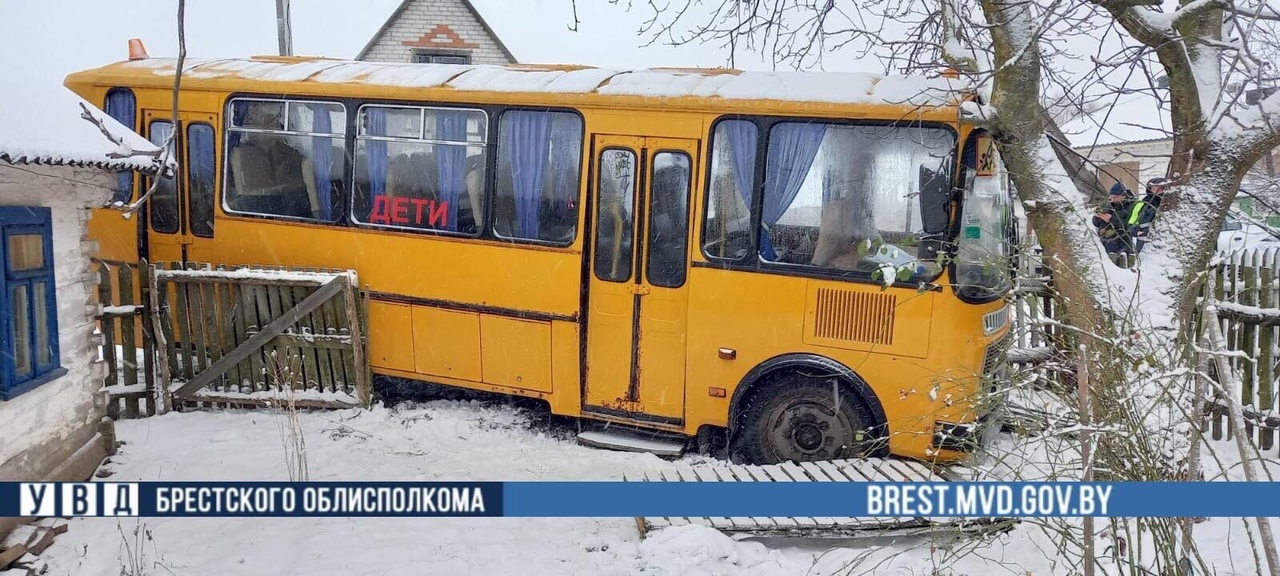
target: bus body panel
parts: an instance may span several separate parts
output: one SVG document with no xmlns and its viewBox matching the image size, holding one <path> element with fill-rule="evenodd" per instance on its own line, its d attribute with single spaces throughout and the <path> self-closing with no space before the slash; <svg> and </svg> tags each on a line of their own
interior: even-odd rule
<svg viewBox="0 0 1280 576">
<path fill-rule="evenodd" d="M 784 274 L 724 268 L 709 262 L 700 250 L 709 158 L 709 131 L 716 119 L 728 114 L 933 121 L 956 127 L 962 143 L 972 127 L 958 124 L 956 107 L 910 109 L 890 104 L 719 101 L 685 96 L 666 99 L 512 92 L 500 94 L 350 84 L 185 77 L 179 105 L 187 122 L 202 114 L 214 126 L 218 149 L 214 238 L 187 237 L 176 245 L 187 251 L 153 244 L 150 261 L 353 269 L 370 295 L 370 361 L 375 373 L 547 400 L 553 413 L 591 418 L 695 435 L 702 426 L 729 426 L 729 405 L 748 372 L 763 362 L 785 354 L 813 354 L 840 362 L 868 384 L 885 410 L 893 453 L 920 458 L 953 459 L 964 454 L 930 448 L 936 422 L 967 423 L 978 417 L 975 397 L 989 348 L 1006 335 L 1008 327 L 984 335 L 983 315 L 1000 309 L 1005 303 L 965 304 L 947 287 L 927 291 L 826 278 L 808 273 Z M 236 93 L 379 102 L 481 104 L 573 108 L 584 120 L 577 234 L 569 246 L 549 246 L 292 221 L 226 213 L 223 207 L 225 109 Z M 623 308 L 655 287 L 641 283 L 616 294 L 597 286 L 590 271 L 597 162 L 600 150 L 590 142 L 596 133 L 631 137 L 636 158 L 653 161 L 644 140 L 683 139 L 692 143 L 685 283 L 664 298 L 651 298 L 650 315 L 629 323 L 632 331 L 664 335 L 642 357 L 642 370 L 670 383 L 634 386 L 629 378 L 607 390 L 591 386 L 592 362 L 608 362 L 623 345 L 622 324 L 611 329 L 593 314 L 596 309 Z M 171 79 L 146 70 L 113 65 L 69 76 L 67 85 L 91 102 L 101 102 L 111 87 L 131 87 L 141 110 L 168 110 Z M 117 210 L 95 209 L 88 224 L 102 259 L 137 262 L 138 218 L 124 219 Z M 582 409 L 619 399 L 618 389 L 633 392 L 621 415 Z M 636 408 L 655 419 L 629 418 L 625 412 Z M 638 223 L 634 233 L 644 235 L 648 229 Z"/>
</svg>

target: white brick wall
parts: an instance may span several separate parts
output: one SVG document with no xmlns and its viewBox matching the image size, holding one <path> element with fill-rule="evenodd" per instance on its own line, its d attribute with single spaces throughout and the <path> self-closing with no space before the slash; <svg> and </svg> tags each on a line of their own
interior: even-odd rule
<svg viewBox="0 0 1280 576">
<path fill-rule="evenodd" d="M 1099 164 L 1106 164 L 1138 161 L 1140 167 L 1138 177 L 1138 181 L 1141 185 L 1151 178 L 1165 176 L 1167 170 L 1169 157 L 1172 151 L 1172 140 L 1156 140 L 1156 141 L 1102 145 L 1095 148 L 1082 147 L 1075 150 L 1093 162 Z"/>
<path fill-rule="evenodd" d="M 471 64 L 493 64 L 500 65 L 513 63 L 504 53 L 495 40 L 474 17 L 462 0 L 412 0 L 408 6 L 375 42 L 363 59 L 369 61 L 396 62 L 412 62 L 414 52 L 420 48 L 404 45 L 405 42 L 415 43 L 424 35 L 440 24 L 446 25 L 464 41 L 477 47 L 460 49 L 470 52 Z M 456 50 L 452 46 L 442 45 L 441 49 Z"/>
<path fill-rule="evenodd" d="M 55 274 L 61 366 L 67 369 L 66 375 L 8 401 L 0 401 L 0 481 L 27 480 L 50 473 L 52 469 L 47 456 L 64 449 L 76 450 L 96 428 L 106 409 L 94 399 L 102 390 L 105 366 L 98 358 L 93 312 L 95 308 L 93 279 L 89 273 L 92 244 L 86 237 L 89 206 L 100 204 L 111 193 L 105 188 L 114 185 L 114 174 L 100 170 L 42 166 L 13 167 L 0 162 L 0 206 L 44 206 L 52 209 Z"/>
</svg>

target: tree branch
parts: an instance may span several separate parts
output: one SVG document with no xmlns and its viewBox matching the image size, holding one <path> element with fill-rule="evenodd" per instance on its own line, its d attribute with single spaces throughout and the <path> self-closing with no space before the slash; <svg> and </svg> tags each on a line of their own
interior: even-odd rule
<svg viewBox="0 0 1280 576">
<path fill-rule="evenodd" d="M 102 120 L 93 114 L 88 106 L 84 102 L 80 102 L 80 106 L 82 110 L 81 118 L 89 122 L 98 128 L 101 133 L 120 150 L 108 153 L 106 156 L 112 159 L 121 159 L 133 157 L 149 157 L 157 160 L 161 155 L 161 150 L 149 152 L 142 152 L 134 150 L 124 142 L 124 138 L 114 134 L 107 128 Z M 120 153 L 125 149 L 129 153 Z"/>
<path fill-rule="evenodd" d="M 172 176 L 176 178 L 179 173 L 178 168 L 180 163 L 173 153 L 176 138 L 180 129 L 179 106 L 180 85 L 186 56 L 185 35 L 185 0 L 178 0 L 177 13 L 177 27 L 179 52 L 175 70 L 174 83 L 172 94 L 172 130 L 164 145 L 161 149 L 162 155 L 162 171 L 152 178 L 152 183 L 148 190 L 134 202 L 127 205 L 124 210 L 126 218 L 139 208 L 159 187 L 161 182 L 166 176 L 163 167 L 172 159 L 174 168 Z M 145 222 L 139 224 L 145 227 Z"/>
</svg>

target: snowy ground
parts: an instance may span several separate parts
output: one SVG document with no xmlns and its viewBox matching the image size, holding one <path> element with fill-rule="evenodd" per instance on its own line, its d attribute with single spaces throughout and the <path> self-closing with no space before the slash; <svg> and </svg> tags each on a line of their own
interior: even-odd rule
<svg viewBox="0 0 1280 576">
<path fill-rule="evenodd" d="M 944 540 L 919 539 L 801 548 L 791 543 L 737 542 L 711 529 L 692 526 L 657 531 L 642 541 L 631 519 L 287 519 L 154 518 L 150 519 L 77 519 L 43 556 L 51 575 L 116 576 L 133 563 L 145 566 L 145 574 L 191 576 L 316 574 L 646 574 L 663 575 L 760 574 L 1065 574 L 1054 561 L 1055 543 L 1029 523 L 989 541 L 967 540 L 957 547 Z M 306 413 L 301 416 L 311 480 L 609 480 L 673 466 L 655 456 L 584 448 L 573 443 L 569 429 L 547 423 L 545 414 L 494 403 L 448 400 L 388 409 Z M 288 480 L 281 415 L 266 410 L 185 413 L 117 423 L 123 448 L 104 468 L 112 471 L 109 481 Z M 1223 519 L 1198 525 L 1203 552 L 1212 557 L 1219 574 L 1254 574 L 1241 520 Z M 1232 478 L 1240 475 L 1228 443 L 1215 443 Z M 133 532 L 141 527 L 142 552 L 138 553 Z M 1222 468 L 1209 464 L 1210 478 Z M 1272 473 L 1280 473 L 1280 463 L 1272 463 Z"/>
</svg>

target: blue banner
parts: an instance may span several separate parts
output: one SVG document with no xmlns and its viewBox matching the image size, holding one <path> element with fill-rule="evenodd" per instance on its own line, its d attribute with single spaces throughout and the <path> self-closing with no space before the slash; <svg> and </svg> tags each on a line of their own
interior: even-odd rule
<svg viewBox="0 0 1280 576">
<path fill-rule="evenodd" d="M 406 517 L 438 516 L 575 517 L 974 517 L 1189 516 L 1224 517 L 1280 516 L 1280 483 L 1201 482 L 1195 483 L 1022 483 L 998 482 L 874 483 L 810 482 L 419 482 L 261 482 L 11 483 L 0 483 L 0 517 L 103 516 L 349 517 L 353 516 Z"/>
</svg>

